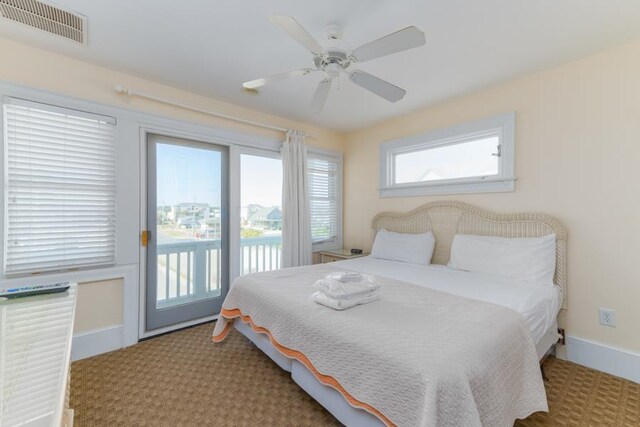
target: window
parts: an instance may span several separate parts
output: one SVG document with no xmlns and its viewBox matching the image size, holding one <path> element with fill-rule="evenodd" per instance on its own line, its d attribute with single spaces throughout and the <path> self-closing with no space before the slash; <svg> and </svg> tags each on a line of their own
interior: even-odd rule
<svg viewBox="0 0 640 427">
<path fill-rule="evenodd" d="M 381 181 L 380 196 L 385 197 L 395 197 L 416 195 L 449 194 L 510 191 L 514 191 L 514 129 L 515 115 L 511 113 L 423 135 L 419 135 L 385 143 L 381 147 Z"/>
<path fill-rule="evenodd" d="M 312 238 L 315 250 L 338 248 L 342 247 L 341 224 L 342 217 L 341 202 L 341 179 L 342 165 L 341 158 L 334 155 L 323 154 L 310 150 L 308 156 L 309 195 Z"/>
<path fill-rule="evenodd" d="M 5 191 L 5 227 L 4 274 L 10 275 L 110 265 L 115 263 L 115 144 L 114 137 L 115 119 L 11 98 L 6 98 L 3 106 L 4 126 L 6 193 Z"/>
<path fill-rule="evenodd" d="M 283 177 L 282 162 L 279 153 L 255 150 L 251 150 L 240 155 L 240 262 L 240 275 L 257 272 L 275 270 L 279 269 L 281 264 L 282 218 L 282 193 Z"/>
</svg>

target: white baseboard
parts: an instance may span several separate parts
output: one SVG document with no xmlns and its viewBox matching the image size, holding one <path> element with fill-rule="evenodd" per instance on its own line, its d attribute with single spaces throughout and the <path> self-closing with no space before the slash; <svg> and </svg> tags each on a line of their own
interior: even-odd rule
<svg viewBox="0 0 640 427">
<path fill-rule="evenodd" d="M 122 325 L 80 333 L 74 335 L 72 343 L 71 356 L 72 361 L 79 360 L 97 355 L 119 349 L 123 347 L 123 337 L 124 329 Z"/>
<path fill-rule="evenodd" d="M 640 354 L 575 337 L 569 336 L 566 339 L 567 346 L 566 351 L 568 360 L 575 363 L 604 372 L 636 382 L 640 384 Z"/>
</svg>

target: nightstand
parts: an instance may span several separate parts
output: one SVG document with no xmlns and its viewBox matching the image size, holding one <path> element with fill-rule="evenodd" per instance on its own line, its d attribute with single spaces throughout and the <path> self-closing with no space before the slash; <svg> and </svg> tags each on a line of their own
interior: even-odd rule
<svg viewBox="0 0 640 427">
<path fill-rule="evenodd" d="M 320 263 L 326 263 L 357 258 L 369 255 L 369 253 L 356 254 L 352 254 L 349 249 L 337 249 L 339 250 L 323 251 L 319 252 L 320 254 Z"/>
</svg>

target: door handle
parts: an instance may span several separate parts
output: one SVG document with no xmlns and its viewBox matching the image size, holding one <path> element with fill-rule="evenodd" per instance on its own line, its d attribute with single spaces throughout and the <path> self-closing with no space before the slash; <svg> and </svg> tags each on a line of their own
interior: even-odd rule
<svg viewBox="0 0 640 427">
<path fill-rule="evenodd" d="M 140 237 L 141 239 L 141 244 L 143 247 L 147 247 L 148 245 L 148 243 L 151 238 L 151 232 L 147 230 L 143 230 L 141 233 Z"/>
</svg>

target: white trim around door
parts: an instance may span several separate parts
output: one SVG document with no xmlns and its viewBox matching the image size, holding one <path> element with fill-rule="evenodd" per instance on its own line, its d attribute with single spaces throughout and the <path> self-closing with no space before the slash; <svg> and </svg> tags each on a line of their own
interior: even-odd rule
<svg viewBox="0 0 640 427">
<path fill-rule="evenodd" d="M 230 234 L 229 279 L 230 285 L 238 275 L 240 267 L 240 223 L 239 219 L 240 207 L 240 155 L 249 154 L 280 158 L 280 140 L 266 138 L 259 144 L 248 144 L 241 137 L 237 143 L 233 143 L 227 133 L 224 138 L 219 138 L 215 131 L 209 134 L 191 128 L 187 126 L 179 126 L 170 128 L 153 124 L 142 124 L 139 131 L 139 177 L 140 183 L 139 218 L 140 230 L 147 230 L 147 146 L 146 142 L 148 134 L 158 134 L 166 136 L 225 146 L 229 147 L 229 220 Z M 138 303 L 138 334 L 140 339 L 146 338 L 217 319 L 217 315 L 147 331 L 145 322 L 146 298 L 145 286 L 146 280 L 146 269 L 142 267 L 139 272 Z M 140 246 L 140 266 L 145 266 L 147 254 L 146 247 Z"/>
</svg>

